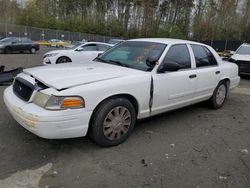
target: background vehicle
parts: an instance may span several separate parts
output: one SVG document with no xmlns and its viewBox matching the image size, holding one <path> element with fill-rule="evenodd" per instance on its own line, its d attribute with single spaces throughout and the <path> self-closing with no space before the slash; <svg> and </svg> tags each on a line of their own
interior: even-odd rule
<svg viewBox="0 0 250 188">
<path fill-rule="evenodd" d="M 36 51 L 40 50 L 39 49 L 39 45 L 35 43 L 29 39 L 25 37 L 18 38 L 16 37 L 7 37 L 9 38 L 5 38 L 1 40 L 0 41 L 0 53 L 4 53 L 19 52 L 29 52 L 33 54 L 37 52 Z"/>
<path fill-rule="evenodd" d="M 74 41 L 72 42 L 71 43 L 71 44 L 66 45 L 65 48 L 74 48 L 83 44 L 87 42 L 79 41 Z"/>
<path fill-rule="evenodd" d="M 239 67 L 239 74 L 243 75 L 245 74 L 250 75 L 250 44 L 242 44 L 231 57 L 229 60 L 231 62 L 232 62 L 236 63 Z"/>
<path fill-rule="evenodd" d="M 47 42 L 49 42 L 48 46 L 53 47 L 58 47 L 56 48 L 63 47 L 61 48 L 65 47 L 71 43 L 68 41 L 64 41 L 57 39 L 52 39 Z"/>
<path fill-rule="evenodd" d="M 70 49 L 63 50 L 59 50 L 51 51 L 45 54 L 44 57 L 43 63 L 46 64 L 56 64 L 74 62 L 87 62 L 92 60 L 98 56 L 98 54 L 103 52 L 112 47 L 112 45 L 106 43 L 92 42 L 88 42 L 83 44 L 78 45 L 78 44 Z"/>
<path fill-rule="evenodd" d="M 116 45 L 120 43 L 126 41 L 122 39 L 112 39 L 107 43 L 114 45 Z"/>
<path fill-rule="evenodd" d="M 103 146 L 113 146 L 121 143 L 129 137 L 133 130 L 136 120 L 144 118 L 203 101 L 209 101 L 212 108 L 217 109 L 224 105 L 229 90 L 235 87 L 239 84 L 238 68 L 235 64 L 223 62 L 216 52 L 210 47 L 199 43 L 188 41 L 169 39 L 135 39 L 123 43 L 112 48 L 104 53 L 93 61 L 88 63 L 66 64 L 38 67 L 26 70 L 16 78 L 14 84 L 4 91 L 4 102 L 13 116 L 22 126 L 40 137 L 54 139 L 84 136 L 88 133 L 94 141 Z"/>
</svg>

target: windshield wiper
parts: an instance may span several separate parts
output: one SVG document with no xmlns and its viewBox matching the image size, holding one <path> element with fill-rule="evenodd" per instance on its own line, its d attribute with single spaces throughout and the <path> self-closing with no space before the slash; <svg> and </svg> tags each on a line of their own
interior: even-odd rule
<svg viewBox="0 0 250 188">
<path fill-rule="evenodd" d="M 122 63 L 122 62 L 115 60 L 105 60 L 99 57 L 97 57 L 93 60 L 96 61 L 97 61 L 110 64 L 115 64 L 121 66 L 130 68 L 130 66 Z"/>
<path fill-rule="evenodd" d="M 109 62 L 99 57 L 97 57 L 93 60 L 95 61 L 104 62 L 102 63 L 107 63 Z"/>
<path fill-rule="evenodd" d="M 108 62 L 117 64 L 118 65 L 125 67 L 128 67 L 129 69 L 130 66 L 126 64 L 123 64 L 122 62 L 115 60 L 109 60 Z"/>
</svg>

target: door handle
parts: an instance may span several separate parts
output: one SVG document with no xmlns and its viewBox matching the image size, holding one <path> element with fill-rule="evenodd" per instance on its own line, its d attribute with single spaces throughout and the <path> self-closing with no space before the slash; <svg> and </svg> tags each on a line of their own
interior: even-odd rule
<svg viewBox="0 0 250 188">
<path fill-rule="evenodd" d="M 220 74 L 220 71 L 216 71 L 215 73 L 216 75 Z"/>
<path fill-rule="evenodd" d="M 195 74 L 191 75 L 190 74 L 189 78 L 192 79 L 197 77 L 197 75 Z"/>
</svg>

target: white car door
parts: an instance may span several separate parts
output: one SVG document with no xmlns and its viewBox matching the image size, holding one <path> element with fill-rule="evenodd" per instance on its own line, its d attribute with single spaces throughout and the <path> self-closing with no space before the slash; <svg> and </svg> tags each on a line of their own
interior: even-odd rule
<svg viewBox="0 0 250 188">
<path fill-rule="evenodd" d="M 99 52 L 96 44 L 88 44 L 83 46 L 79 48 L 77 48 L 74 52 L 74 53 L 71 58 L 73 63 L 83 63 L 92 61 L 93 59 L 97 57 L 100 52 L 100 50 Z"/>
<path fill-rule="evenodd" d="M 196 93 L 195 98 L 206 98 L 212 96 L 214 90 L 219 82 L 221 72 L 215 57 L 207 47 L 201 45 L 191 44 L 191 47 L 195 58 L 197 74 L 198 81 L 197 85 L 197 89 Z"/>
<path fill-rule="evenodd" d="M 177 71 L 159 73 L 153 74 L 153 102 L 151 112 L 152 115 L 173 109 L 189 104 L 192 100 L 195 94 L 197 82 L 197 78 L 196 71 L 193 67 L 194 62 L 192 63 L 193 60 L 190 55 L 190 48 L 185 44 L 177 44 L 170 47 L 162 63 L 159 68 L 164 64 L 169 64 L 173 62 L 177 63 L 181 68 Z"/>
</svg>

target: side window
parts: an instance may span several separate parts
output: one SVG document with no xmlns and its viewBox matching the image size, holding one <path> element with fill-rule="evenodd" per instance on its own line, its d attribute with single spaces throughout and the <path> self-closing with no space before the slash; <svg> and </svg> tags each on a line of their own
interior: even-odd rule
<svg viewBox="0 0 250 188">
<path fill-rule="evenodd" d="M 29 39 L 25 38 L 21 38 L 22 43 L 29 43 Z"/>
<path fill-rule="evenodd" d="M 209 66 L 217 65 L 217 62 L 214 56 L 210 50 L 203 46 L 197 45 L 191 45 L 195 58 L 196 62 L 196 67 L 200 67 Z"/>
<path fill-rule="evenodd" d="M 105 51 L 109 49 L 110 47 L 110 46 L 102 44 L 98 44 L 98 49 L 99 47 L 98 51 Z"/>
<path fill-rule="evenodd" d="M 180 65 L 181 69 L 191 68 L 191 63 L 189 51 L 186 45 L 184 44 L 178 44 L 180 45 L 175 45 L 171 47 L 168 51 L 164 60 L 164 63 L 172 62 L 177 63 Z"/>
<path fill-rule="evenodd" d="M 97 51 L 97 45 L 95 44 L 91 44 L 83 46 L 81 51 Z"/>
</svg>

